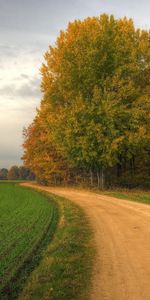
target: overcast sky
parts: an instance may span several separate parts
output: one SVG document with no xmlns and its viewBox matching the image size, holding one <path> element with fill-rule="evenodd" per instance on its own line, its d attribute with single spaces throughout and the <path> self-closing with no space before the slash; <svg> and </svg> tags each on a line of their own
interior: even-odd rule
<svg viewBox="0 0 150 300">
<path fill-rule="evenodd" d="M 49 44 L 53 44 L 60 30 L 66 28 L 68 22 L 77 19 L 82 19 L 88 16 L 96 16 L 102 13 L 106 13 L 113 14 L 117 17 L 129 16 L 133 18 L 136 26 L 148 29 L 150 28 L 150 20 L 149 16 L 150 10 L 150 0 L 128 0 L 124 1 L 118 0 L 67 0 L 0 0 L 0 168 L 22 163 L 20 159 L 22 152 L 22 131 L 23 127 L 28 125 L 32 120 L 35 114 L 36 108 L 39 105 L 41 96 L 40 91 L 40 74 L 39 69 L 43 60 L 43 54 L 47 49 Z"/>
</svg>

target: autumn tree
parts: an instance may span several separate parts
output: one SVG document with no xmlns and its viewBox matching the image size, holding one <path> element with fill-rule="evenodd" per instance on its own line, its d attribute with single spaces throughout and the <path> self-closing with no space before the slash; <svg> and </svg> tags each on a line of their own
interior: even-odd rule
<svg viewBox="0 0 150 300">
<path fill-rule="evenodd" d="M 11 180 L 18 180 L 19 178 L 19 170 L 18 166 L 13 166 L 9 169 L 8 174 L 8 179 Z"/>
<path fill-rule="evenodd" d="M 56 164 L 56 174 L 61 167 L 62 161 L 65 162 L 64 168 L 81 168 L 91 173 L 91 182 L 93 174 L 97 175 L 98 186 L 102 188 L 104 184 L 104 174 L 106 169 L 122 162 L 122 158 L 131 161 L 140 151 L 147 151 L 149 140 L 149 110 L 150 97 L 149 92 L 150 51 L 149 42 L 149 32 L 135 29 L 132 19 L 123 18 L 119 20 L 105 14 L 98 17 L 88 18 L 83 21 L 76 21 L 69 24 L 66 31 L 62 31 L 57 39 L 55 46 L 49 48 L 45 55 L 45 62 L 41 67 L 42 81 L 41 85 L 43 97 L 36 121 L 28 128 L 24 144 L 25 152 L 24 158 L 26 163 L 30 155 L 30 164 L 32 168 L 39 168 L 39 175 L 48 179 L 53 168 Z"/>
<path fill-rule="evenodd" d="M 46 184 L 50 184 L 52 183 L 56 185 L 59 181 L 59 184 L 62 180 L 66 181 L 69 175 L 68 167 L 66 163 L 66 160 L 62 157 L 60 153 L 58 153 L 54 144 L 52 136 L 49 127 L 48 129 L 47 116 L 47 108 L 44 108 L 44 105 L 42 105 L 42 110 L 39 110 L 37 115 L 35 119 L 32 124 L 27 128 L 29 129 L 24 129 L 24 137 L 25 141 L 23 146 L 25 150 L 23 158 L 25 163 L 25 166 L 32 170 L 40 182 Z"/>
</svg>

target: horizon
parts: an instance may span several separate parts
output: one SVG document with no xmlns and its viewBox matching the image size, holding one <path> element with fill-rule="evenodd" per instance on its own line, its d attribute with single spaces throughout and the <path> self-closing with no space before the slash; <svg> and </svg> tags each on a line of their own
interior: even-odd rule
<svg viewBox="0 0 150 300">
<path fill-rule="evenodd" d="M 0 133 L 1 137 L 0 158 L 0 169 L 5 168 L 9 168 L 13 165 L 21 166 L 23 163 L 20 158 L 21 158 L 23 151 L 21 146 L 23 141 L 22 134 L 23 127 L 28 126 L 32 121 L 36 112 L 36 107 L 39 106 L 42 95 L 40 91 L 40 67 L 43 61 L 43 56 L 49 45 L 54 43 L 60 31 L 65 29 L 69 21 L 71 22 L 76 19 L 84 19 L 88 17 L 97 16 L 103 13 L 112 14 L 117 18 L 125 17 L 133 19 L 135 26 L 148 30 L 150 27 L 150 20 L 149 18 L 150 4 L 148 0 L 140 1 L 128 1 L 120 4 L 119 0 L 112 1 L 102 1 L 94 0 L 91 4 L 85 1 L 79 0 L 75 3 L 69 0 L 61 2 L 60 0 L 53 2 L 47 0 L 43 1 L 37 0 L 26 1 L 21 2 L 18 0 L 13 1 L 9 0 L 4 1 L 0 0 L 0 26 L 1 38 L 0 49 L 1 53 L 0 62 L 0 77 L 1 81 L 0 94 Z"/>
</svg>

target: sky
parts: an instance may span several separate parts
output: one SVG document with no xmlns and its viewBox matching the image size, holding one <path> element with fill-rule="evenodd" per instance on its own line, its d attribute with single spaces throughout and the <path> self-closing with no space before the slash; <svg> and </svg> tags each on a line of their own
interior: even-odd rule
<svg viewBox="0 0 150 300">
<path fill-rule="evenodd" d="M 22 146 L 23 141 L 22 134 L 23 128 L 28 126 L 32 121 L 36 113 L 36 109 L 39 105 L 42 96 L 40 90 L 40 66 L 44 60 L 43 56 L 49 45 L 53 45 L 60 31 L 66 28 L 69 21 L 76 19 L 83 19 L 89 16 L 97 16 L 103 13 L 114 14 L 114 16 L 119 18 L 125 16 L 132 17 L 137 27 L 143 28 L 148 30 L 150 27 L 150 19 L 149 15 L 150 9 L 150 0 L 123 0 L 125 1 L 117 0 L 34 0 L 0 0 L 0 168 L 6 167 L 9 168 L 13 165 L 22 165 L 21 157 L 23 153 Z"/>
</svg>

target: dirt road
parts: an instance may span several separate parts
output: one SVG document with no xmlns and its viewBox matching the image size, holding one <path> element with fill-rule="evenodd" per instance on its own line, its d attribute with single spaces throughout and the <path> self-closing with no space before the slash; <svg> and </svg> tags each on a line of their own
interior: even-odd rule
<svg viewBox="0 0 150 300">
<path fill-rule="evenodd" d="M 66 188 L 59 188 L 39 187 L 39 188 L 65 197 L 72 200 L 79 205 L 83 207 L 87 215 L 88 215 L 95 234 L 95 241 L 97 249 L 97 255 L 93 280 L 93 291 L 91 297 L 92 300 L 101 300 L 105 299 L 114 300 L 150 300 L 150 206 L 125 200 L 121 200 L 114 198 L 86 191 L 82 191 Z"/>
</svg>

